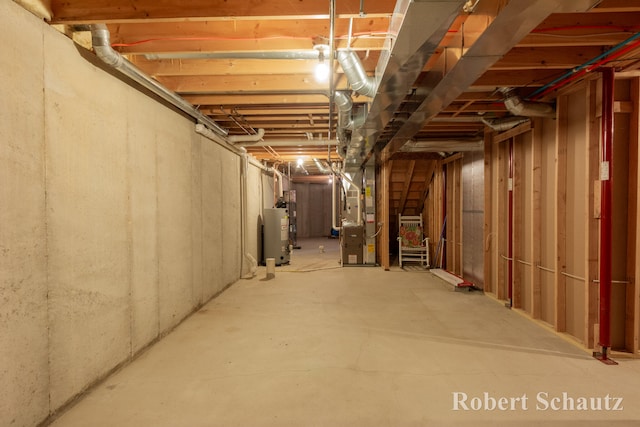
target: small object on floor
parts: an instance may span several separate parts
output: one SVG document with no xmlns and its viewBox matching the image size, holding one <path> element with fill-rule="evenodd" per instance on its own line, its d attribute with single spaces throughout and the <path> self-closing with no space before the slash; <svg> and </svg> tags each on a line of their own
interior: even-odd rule
<svg viewBox="0 0 640 427">
<path fill-rule="evenodd" d="M 475 289 L 475 287 L 473 284 L 454 274 L 442 269 L 431 269 L 430 272 L 435 275 L 454 286 L 455 291 L 471 291 Z"/>
<path fill-rule="evenodd" d="M 320 245 L 319 247 L 319 251 L 320 253 L 324 253 L 325 251 L 324 245 Z"/>
<path fill-rule="evenodd" d="M 275 278 L 275 258 L 267 258 L 266 261 L 266 278 L 267 280 Z"/>
</svg>

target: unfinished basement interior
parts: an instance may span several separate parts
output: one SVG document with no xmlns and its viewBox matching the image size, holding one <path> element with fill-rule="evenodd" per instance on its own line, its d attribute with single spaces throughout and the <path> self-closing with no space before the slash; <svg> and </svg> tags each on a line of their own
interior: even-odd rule
<svg viewBox="0 0 640 427">
<path fill-rule="evenodd" d="M 3 0 L 0 4 L 0 98 L 0 426 L 437 426 L 638 425 L 640 421 L 640 172 L 640 2 L 632 0 L 191 0 Z"/>
</svg>

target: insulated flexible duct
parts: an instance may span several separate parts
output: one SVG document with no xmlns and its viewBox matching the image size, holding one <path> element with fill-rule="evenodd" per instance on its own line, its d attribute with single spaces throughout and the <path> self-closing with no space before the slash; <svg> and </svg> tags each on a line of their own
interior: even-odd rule
<svg viewBox="0 0 640 427">
<path fill-rule="evenodd" d="M 487 119 L 483 118 L 482 122 L 489 127 L 494 131 L 500 132 L 504 131 L 509 130 L 521 124 L 528 122 L 529 118 L 526 117 L 516 116 L 515 117 L 497 118 Z"/>
<path fill-rule="evenodd" d="M 542 117 L 555 118 L 556 112 L 553 105 L 545 103 L 524 101 L 519 97 L 511 93 L 507 93 L 507 97 L 504 101 L 504 104 L 508 111 L 516 116 L 535 117 Z"/>
</svg>

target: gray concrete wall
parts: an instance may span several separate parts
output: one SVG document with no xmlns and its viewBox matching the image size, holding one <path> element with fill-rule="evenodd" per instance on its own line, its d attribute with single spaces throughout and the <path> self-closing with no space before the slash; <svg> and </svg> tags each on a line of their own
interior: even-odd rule
<svg viewBox="0 0 640 427">
<path fill-rule="evenodd" d="M 12 2 L 0 2 L 4 24 L 0 29 L 2 43 L 0 93 L 2 98 L 0 118 L 0 342 L 0 425 L 33 426 L 183 320 L 191 312 L 242 275 L 240 157 L 195 133 L 193 121 L 162 105 L 83 59 L 72 42 Z M 254 218 L 262 209 L 260 197 L 249 196 L 248 208 Z M 262 187 L 262 177 L 255 171 L 249 174 L 248 188 Z M 248 249 L 257 258 L 256 229 Z"/>
<path fill-rule="evenodd" d="M 42 24 L 35 19 L 22 19 L 25 12 L 12 2 L 0 2 L 0 16 L 4 17 L 0 30 L 1 49 L 0 60 L 0 192 L 0 425 L 33 425 L 47 415 L 49 395 L 47 308 L 47 255 L 45 214 L 44 117 Z"/>
</svg>

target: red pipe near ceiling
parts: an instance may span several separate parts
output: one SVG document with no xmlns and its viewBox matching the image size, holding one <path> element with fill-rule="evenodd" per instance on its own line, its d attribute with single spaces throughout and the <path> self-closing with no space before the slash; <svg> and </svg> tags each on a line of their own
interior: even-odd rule
<svg viewBox="0 0 640 427">
<path fill-rule="evenodd" d="M 601 210 L 599 266 L 599 343 L 603 351 L 596 357 L 604 362 L 608 361 L 607 350 L 611 347 L 610 332 L 611 288 L 612 274 L 612 174 L 614 118 L 614 87 L 615 73 L 613 68 L 605 68 L 601 70 L 603 79 L 602 98 L 602 138 L 600 171 L 601 191 Z"/>
<path fill-rule="evenodd" d="M 590 72 L 601 67 L 607 63 L 612 61 L 629 52 L 640 46 L 640 40 L 639 40 L 632 43 L 604 58 L 581 70 L 561 81 L 549 87 L 531 99 L 535 100 L 542 98 L 548 94 L 565 86 L 573 81 L 583 77 Z"/>
<path fill-rule="evenodd" d="M 513 307 L 513 226 L 513 180 L 514 174 L 513 151 L 513 139 L 509 139 L 508 167 L 509 171 L 508 184 L 508 247 L 507 264 L 508 262 L 508 279 L 507 283 L 508 287 L 508 300 L 509 307 Z"/>
</svg>

